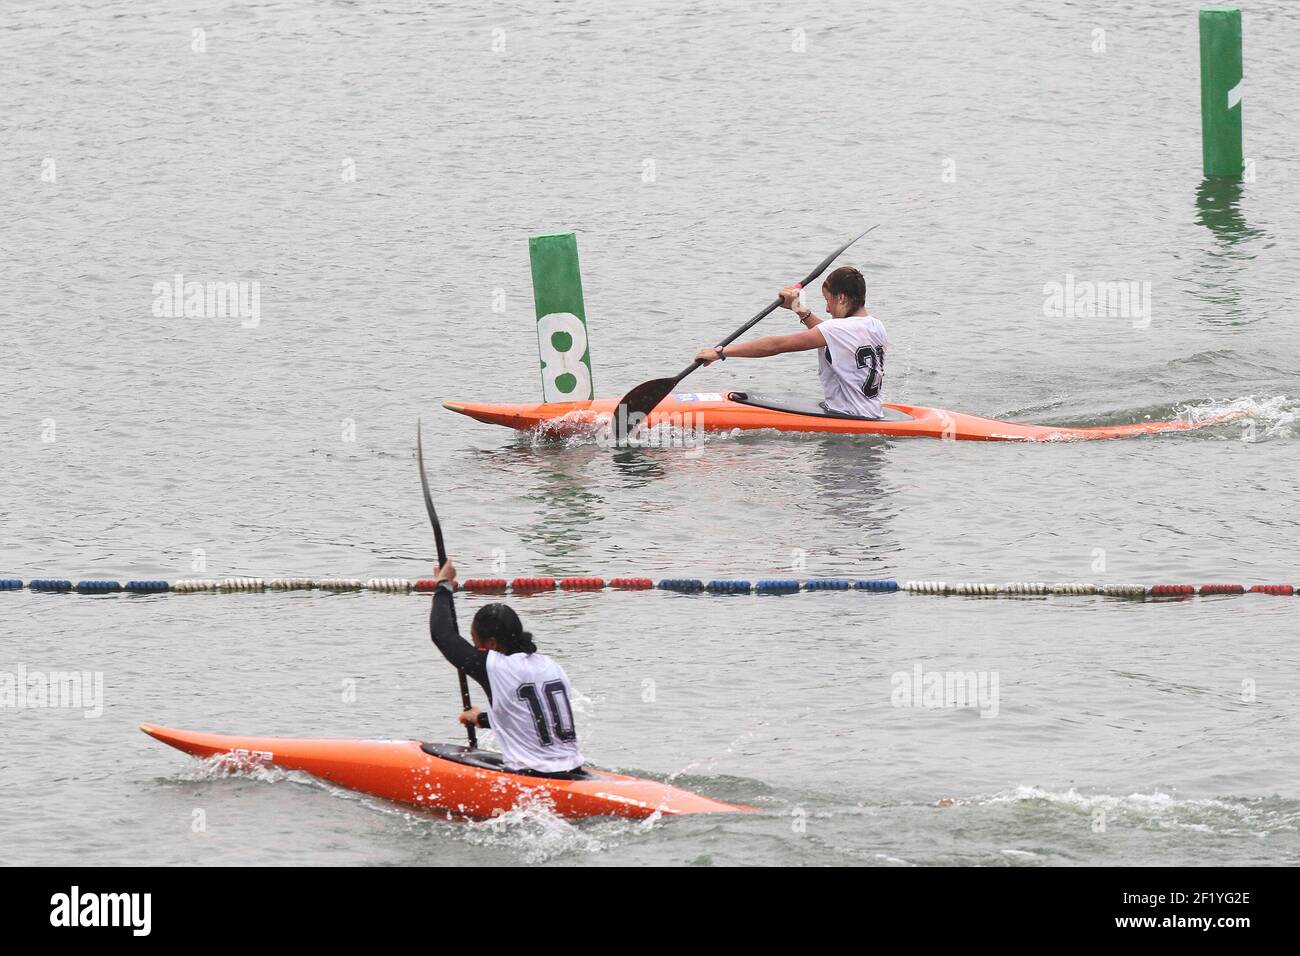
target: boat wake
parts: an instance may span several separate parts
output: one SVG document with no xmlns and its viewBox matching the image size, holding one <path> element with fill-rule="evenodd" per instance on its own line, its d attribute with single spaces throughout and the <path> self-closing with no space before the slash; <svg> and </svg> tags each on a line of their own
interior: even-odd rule
<svg viewBox="0 0 1300 956">
<path fill-rule="evenodd" d="M 1052 791 L 1032 786 L 1020 786 L 1012 792 L 957 802 L 982 806 L 1010 805 L 1029 810 L 1042 810 L 1072 815 L 1086 815 L 1108 827 L 1162 831 L 1184 831 L 1236 837 L 1247 836 L 1260 838 L 1282 833 L 1293 835 L 1300 830 L 1300 802 L 1272 796 L 1201 798 L 1178 798 L 1160 791 L 1119 796 L 1106 794 L 1083 794 L 1072 788 L 1065 791 Z"/>
<path fill-rule="evenodd" d="M 1253 397 L 1242 398 L 1225 406 L 1189 406 L 1188 414 L 1212 415 L 1216 410 L 1241 410 L 1247 414 L 1237 426 L 1240 437 L 1253 441 L 1262 441 L 1300 437 L 1300 402 L 1281 395 L 1270 398 L 1257 399 Z"/>
<path fill-rule="evenodd" d="M 264 783 L 274 783 L 290 780 L 295 782 L 316 785 L 322 782 L 308 774 L 289 770 L 261 761 L 238 757 L 230 754 L 216 754 L 209 757 L 195 760 L 188 768 L 177 775 L 177 779 L 187 782 L 200 782 L 231 778 L 242 778 Z"/>
<path fill-rule="evenodd" d="M 1283 395 L 1269 398 L 1243 397 L 1228 401 L 1210 400 L 1074 414 L 1063 413 L 1059 408 L 1027 407 L 1004 413 L 1011 419 L 1064 428 L 1111 427 L 1143 422 L 1168 421 L 1193 423 L 1218 422 L 1218 427 L 1196 430 L 1169 432 L 1185 439 L 1204 439 L 1213 440 L 1238 439 L 1252 441 L 1294 437 L 1300 403 Z"/>
<path fill-rule="evenodd" d="M 468 844 L 481 847 L 504 848 L 521 855 L 524 861 L 530 864 L 546 863 L 567 856 L 603 853 L 617 848 L 628 840 L 653 829 L 661 818 L 659 813 L 640 821 L 617 818 L 592 818 L 580 821 L 567 820 L 557 813 L 548 798 L 524 800 L 510 810 L 486 820 L 466 822 L 460 834 Z"/>
</svg>

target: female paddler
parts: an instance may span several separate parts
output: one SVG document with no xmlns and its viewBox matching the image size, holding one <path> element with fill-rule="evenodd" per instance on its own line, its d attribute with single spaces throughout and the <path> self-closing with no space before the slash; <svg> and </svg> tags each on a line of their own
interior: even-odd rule
<svg viewBox="0 0 1300 956">
<path fill-rule="evenodd" d="M 538 651 L 530 633 L 523 630 L 519 615 L 504 603 L 490 603 L 477 610 L 471 626 L 472 644 L 460 636 L 454 613 L 455 565 L 448 559 L 436 574 L 437 585 L 431 607 L 430 632 L 434 644 L 448 661 L 478 683 L 488 697 L 486 711 L 473 706 L 460 714 L 460 723 L 494 730 L 505 769 L 515 772 L 544 774 L 577 772 L 585 761 L 579 747 L 571 703 L 572 689 L 566 673 L 558 663 Z"/>
</svg>

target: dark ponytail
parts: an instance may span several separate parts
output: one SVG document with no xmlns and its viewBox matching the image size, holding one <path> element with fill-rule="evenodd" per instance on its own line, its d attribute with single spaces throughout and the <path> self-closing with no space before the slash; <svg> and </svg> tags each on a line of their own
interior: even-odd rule
<svg viewBox="0 0 1300 956">
<path fill-rule="evenodd" d="M 503 603 L 486 604 L 476 612 L 472 625 L 472 633 L 481 641 L 494 641 L 504 654 L 524 653 L 529 654 L 536 653 L 537 649 L 531 634 L 523 630 L 521 621 L 515 611 Z"/>
</svg>

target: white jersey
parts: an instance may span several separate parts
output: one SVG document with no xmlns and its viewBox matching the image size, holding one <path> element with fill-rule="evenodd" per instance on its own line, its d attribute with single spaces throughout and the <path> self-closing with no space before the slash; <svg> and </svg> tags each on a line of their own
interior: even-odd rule
<svg viewBox="0 0 1300 956">
<path fill-rule="evenodd" d="M 828 319 L 815 326 L 823 335 L 826 345 L 819 351 L 819 375 L 828 409 L 864 418 L 880 418 L 883 413 L 881 395 L 888 338 L 883 323 L 868 315 Z"/>
<path fill-rule="evenodd" d="M 585 761 L 576 744 L 576 731 L 571 704 L 572 690 L 566 674 L 560 665 L 541 653 L 505 655 L 496 651 L 488 651 L 486 665 L 492 697 L 488 707 L 489 722 L 502 752 L 504 766 L 508 769 L 524 769 L 545 772 L 571 771 L 581 766 Z"/>
</svg>

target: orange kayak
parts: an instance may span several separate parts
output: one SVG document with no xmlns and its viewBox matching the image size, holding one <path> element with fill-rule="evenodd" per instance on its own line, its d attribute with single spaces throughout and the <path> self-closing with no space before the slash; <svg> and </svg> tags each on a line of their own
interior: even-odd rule
<svg viewBox="0 0 1300 956">
<path fill-rule="evenodd" d="M 740 392 L 720 393 L 680 393 L 669 396 L 650 414 L 647 425 L 713 431 L 769 429 L 786 432 L 869 434 L 897 437 L 926 437 L 956 440 L 1041 442 L 1120 438 L 1196 429 L 1239 419 L 1248 413 L 1236 410 L 1194 421 L 1164 421 L 1090 427 L 1049 426 L 1008 422 L 935 408 L 896 404 L 885 405 L 882 419 L 866 419 L 825 412 L 815 401 Z M 583 431 L 620 428 L 615 414 L 618 398 L 579 402 L 531 404 L 497 404 L 445 401 L 443 407 L 487 423 L 557 435 Z"/>
<path fill-rule="evenodd" d="M 140 729 L 155 739 L 198 757 L 226 756 L 237 766 L 268 765 L 307 773 L 340 786 L 396 802 L 441 810 L 458 817 L 489 818 L 525 802 L 539 799 L 563 817 L 613 816 L 643 818 L 659 812 L 665 815 L 750 811 L 754 808 L 723 803 L 669 785 L 591 768 L 576 774 L 533 776 L 501 771 L 499 754 L 447 744 L 427 744 L 420 741 L 268 738 L 229 736 L 180 730 L 144 724 Z"/>
</svg>

